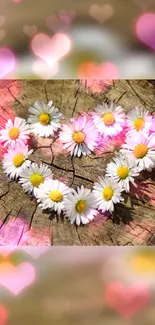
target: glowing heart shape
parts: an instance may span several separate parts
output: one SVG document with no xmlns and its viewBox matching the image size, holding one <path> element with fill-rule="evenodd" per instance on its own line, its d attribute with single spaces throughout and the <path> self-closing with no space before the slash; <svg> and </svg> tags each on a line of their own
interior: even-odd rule
<svg viewBox="0 0 155 325">
<path fill-rule="evenodd" d="M 96 4 L 95 4 L 91 6 L 89 12 L 92 18 L 93 18 L 99 22 L 100 23 L 104 23 L 104 22 L 112 17 L 114 13 L 114 11 L 113 7 L 109 4 L 105 4 L 101 6 Z"/>
<path fill-rule="evenodd" d="M 155 50 L 155 13 L 147 13 L 139 17 L 136 23 L 136 32 L 137 36 L 141 41 L 152 49 Z"/>
<path fill-rule="evenodd" d="M 24 25 L 23 27 L 23 31 L 27 36 L 31 37 L 35 34 L 37 33 L 37 26 L 33 25 L 32 26 Z"/>
<path fill-rule="evenodd" d="M 42 60 L 38 60 L 36 61 L 35 61 L 32 68 L 36 75 L 37 75 L 43 79 L 48 79 L 54 76 L 58 71 L 58 64 L 57 62 L 51 63 L 53 64 L 48 64 Z"/>
<path fill-rule="evenodd" d="M 118 76 L 118 71 L 116 66 L 111 62 L 105 62 L 99 65 L 98 65 L 93 62 L 86 62 L 80 66 L 78 73 L 79 77 L 85 79 L 99 79 L 97 80 L 106 79 L 116 79 Z"/>
<path fill-rule="evenodd" d="M 15 267 L 12 264 L 8 263 L 2 263 L 0 269 L 0 285 L 1 285 L 5 287 L 9 290 L 15 295 L 18 295 L 22 290 L 28 286 L 34 281 L 35 277 L 35 272 L 34 268 L 31 264 L 27 263 L 23 263 Z"/>
<path fill-rule="evenodd" d="M 68 53 L 71 47 L 71 43 L 70 38 L 66 35 L 62 33 L 58 33 L 53 36 L 51 39 L 48 35 L 41 33 L 40 34 L 36 34 L 33 38 L 31 42 L 31 48 L 34 54 L 45 61 L 47 64 L 51 64 L 56 62 L 59 60 Z"/>
<path fill-rule="evenodd" d="M 0 305 L 0 325 L 5 325 L 7 320 L 8 320 L 8 313 L 6 309 L 3 305 Z"/>
<path fill-rule="evenodd" d="M 148 289 L 148 288 L 142 285 L 134 284 L 130 287 L 126 287 L 122 284 L 118 282 L 114 282 L 107 287 L 105 293 L 105 300 L 108 305 L 115 310 L 125 317 L 127 319 L 131 318 L 134 314 L 142 309 L 148 303 L 150 296 Z"/>
<path fill-rule="evenodd" d="M 61 10 L 59 14 L 60 19 L 67 24 L 71 24 L 71 22 L 75 19 L 76 15 L 76 12 L 73 10 L 68 11 L 66 10 Z"/>
<path fill-rule="evenodd" d="M 86 62 L 80 66 L 78 73 L 78 78 L 82 79 L 84 83 L 86 78 L 87 82 L 87 86 L 91 88 L 92 90 L 93 91 L 98 93 L 102 91 L 103 91 L 103 87 L 101 84 L 101 79 L 103 84 L 104 82 L 104 88 L 106 89 L 108 85 L 112 84 L 112 80 L 118 78 L 118 72 L 117 68 L 114 64 L 110 62 L 106 62 L 99 65 L 97 65 L 93 62 Z M 94 80 L 99 81 L 94 83 Z"/>
<path fill-rule="evenodd" d="M 9 49 L 7 48 L 0 48 L 0 78 L 2 78 L 8 74 L 9 73 L 13 71 L 15 67 L 16 61 L 14 53 Z"/>
</svg>

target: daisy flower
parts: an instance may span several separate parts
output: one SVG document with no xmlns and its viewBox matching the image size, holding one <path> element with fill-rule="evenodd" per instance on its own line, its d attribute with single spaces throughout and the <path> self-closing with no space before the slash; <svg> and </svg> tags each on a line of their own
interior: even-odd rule
<svg viewBox="0 0 155 325">
<path fill-rule="evenodd" d="M 4 142 L 4 146 L 15 146 L 18 142 L 19 144 L 26 143 L 29 138 L 29 134 L 30 132 L 29 127 L 24 119 L 17 117 L 15 117 L 14 122 L 10 119 L 7 122 L 5 128 L 0 131 L 0 140 L 3 144 Z"/>
<path fill-rule="evenodd" d="M 93 117 L 94 122 L 98 130 L 102 135 L 103 133 L 105 137 L 110 136 L 115 136 L 119 134 L 122 131 L 125 124 L 125 115 L 121 106 L 114 107 L 114 105 L 115 104 L 111 103 L 110 107 L 105 103 L 101 104 L 103 105 L 98 105 L 95 109 L 95 110 L 97 114 L 94 114 Z"/>
<path fill-rule="evenodd" d="M 19 177 L 21 173 L 23 168 L 26 167 L 30 166 L 31 162 L 32 161 L 27 160 L 28 156 L 34 151 L 32 150 L 29 151 L 28 146 L 23 143 L 22 145 L 18 143 L 17 144 L 15 147 L 16 148 L 10 147 L 9 146 L 7 153 L 4 154 L 3 165 L 4 170 L 7 175 L 11 178 L 17 178 Z"/>
<path fill-rule="evenodd" d="M 36 197 L 40 184 L 44 183 L 45 180 L 53 175 L 51 169 L 46 166 L 47 165 L 41 164 L 39 167 L 36 163 L 32 163 L 29 168 L 26 165 L 26 167 L 22 169 L 22 173 L 20 176 L 19 183 L 22 184 L 23 189 L 24 187 L 25 192 L 28 192 L 28 194 L 33 193 Z"/>
<path fill-rule="evenodd" d="M 127 192 L 129 192 L 130 188 L 129 183 L 135 184 L 134 181 L 134 177 L 136 177 L 138 176 L 140 172 L 140 168 L 137 165 L 137 161 L 133 158 L 135 157 L 129 156 L 120 155 L 113 159 L 114 161 L 115 162 L 111 162 L 107 165 L 106 172 L 108 177 L 111 177 L 120 183 L 121 187 Z"/>
<path fill-rule="evenodd" d="M 102 210 L 102 212 L 108 211 L 113 212 L 114 210 L 114 204 L 121 202 L 119 201 L 124 201 L 124 200 L 121 195 L 122 188 L 121 187 L 116 181 L 110 178 L 106 177 L 105 178 L 101 177 L 100 177 L 98 181 L 99 182 L 94 183 L 94 188 L 93 192 L 97 207 L 100 210 Z"/>
<path fill-rule="evenodd" d="M 40 202 L 39 206 L 44 210 L 45 209 L 49 209 L 55 211 L 60 215 L 64 207 L 64 200 L 69 192 L 70 192 L 70 188 L 68 187 L 63 183 L 57 180 L 49 179 L 47 180 L 45 180 L 45 182 L 39 186 L 38 190 L 37 195 L 38 202 Z"/>
<path fill-rule="evenodd" d="M 82 155 L 86 156 L 87 155 L 91 154 L 91 153 L 97 145 L 98 132 L 97 132 L 96 128 L 95 128 L 92 120 L 86 120 L 88 119 L 84 116 L 83 116 L 76 119 L 71 119 L 72 123 L 65 124 L 62 126 L 62 130 L 59 135 L 60 140 L 63 144 L 63 148 L 70 152 L 72 156 L 76 156 L 80 157 Z"/>
<path fill-rule="evenodd" d="M 53 102 L 51 101 L 47 104 L 44 102 L 41 103 L 37 101 L 34 103 L 34 107 L 29 107 L 29 112 L 31 113 L 28 118 L 28 123 L 30 124 L 30 128 L 33 133 L 40 136 L 41 137 L 45 137 L 54 136 L 54 132 L 56 132 L 61 126 L 60 121 L 62 117 L 62 115 L 59 111 L 58 109 L 53 106 Z"/>
<path fill-rule="evenodd" d="M 137 107 L 136 105 L 135 109 L 131 110 L 127 115 L 127 125 L 129 129 L 129 130 L 127 133 L 127 135 L 133 135 L 133 131 L 136 136 L 138 132 L 139 134 L 139 131 L 143 130 L 143 132 L 149 133 L 150 129 L 152 125 L 152 117 L 149 113 L 149 112 L 140 107 Z"/>
<path fill-rule="evenodd" d="M 77 191 L 73 190 L 72 191 L 67 197 L 64 201 L 64 209 L 65 215 L 70 221 L 72 225 L 74 222 L 78 225 L 82 224 L 86 224 L 93 220 L 95 216 L 96 216 L 98 212 L 95 208 L 94 200 L 92 192 L 88 189 L 81 186 L 81 188 L 79 187 L 78 186 Z"/>
<path fill-rule="evenodd" d="M 147 135 L 149 134 L 143 133 L 142 131 L 138 133 L 136 137 L 130 137 L 126 138 L 126 142 L 122 147 L 121 151 L 125 154 L 131 155 L 137 160 L 138 166 L 139 166 L 141 170 L 146 170 L 151 171 L 152 169 L 155 165 L 155 134 Z"/>
</svg>

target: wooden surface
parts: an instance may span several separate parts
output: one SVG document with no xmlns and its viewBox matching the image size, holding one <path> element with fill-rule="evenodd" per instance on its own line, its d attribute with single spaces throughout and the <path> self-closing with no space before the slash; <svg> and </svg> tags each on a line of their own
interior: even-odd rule
<svg viewBox="0 0 155 325">
<path fill-rule="evenodd" d="M 4 174 L 0 165 L 0 219 L 1 223 L 0 228 L 0 245 L 61 245 L 140 245 L 155 245 L 155 200 L 154 196 L 155 184 L 154 180 L 155 176 L 154 172 L 150 173 L 144 173 L 138 181 L 138 188 L 136 193 L 133 188 L 130 194 L 125 196 L 125 203 L 117 205 L 113 217 L 107 219 L 103 215 L 99 215 L 96 220 L 86 226 L 77 227 L 70 224 L 67 220 L 59 219 L 53 214 L 43 213 L 37 205 L 34 198 L 25 194 L 20 185 L 8 179 Z M 145 80 L 141 81 L 129 81 L 119 80 L 113 83 L 108 90 L 97 94 L 86 88 L 87 84 L 78 80 L 65 80 L 45 81 L 29 80 L 17 81 L 0 81 L 0 96 L 1 100 L 0 113 L 2 122 L 12 112 L 21 117 L 27 117 L 28 107 L 33 104 L 35 100 L 53 100 L 56 107 L 58 107 L 67 119 L 73 116 L 77 116 L 83 111 L 92 111 L 95 106 L 103 100 L 111 100 L 122 105 L 126 112 L 136 105 L 143 106 L 152 112 L 155 110 L 155 86 L 150 82 Z M 92 189 L 93 183 L 97 177 L 105 172 L 106 165 L 119 148 L 111 143 L 110 148 L 104 148 L 104 152 L 99 152 L 88 157 L 78 158 L 73 159 L 63 150 L 56 136 L 54 140 L 48 139 L 32 139 L 34 152 L 31 156 L 31 160 L 38 163 L 42 161 L 51 166 L 55 177 L 65 182 L 70 186 L 76 187 L 82 184 Z"/>
</svg>

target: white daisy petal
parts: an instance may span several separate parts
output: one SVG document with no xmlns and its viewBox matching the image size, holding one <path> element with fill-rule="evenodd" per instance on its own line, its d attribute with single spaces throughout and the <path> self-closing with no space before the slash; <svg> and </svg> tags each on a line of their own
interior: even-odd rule
<svg viewBox="0 0 155 325">
<path fill-rule="evenodd" d="M 62 130 L 59 134 L 59 138 L 63 145 L 63 148 L 67 150 L 71 155 L 75 157 L 76 156 L 81 157 L 81 154 L 85 156 L 91 154 L 91 153 L 97 145 L 98 133 L 94 125 L 92 120 L 87 120 L 86 116 L 82 116 L 77 119 L 72 119 L 70 124 L 65 124 L 62 126 Z"/>
<path fill-rule="evenodd" d="M 24 188 L 25 192 L 28 192 L 28 194 L 32 193 L 36 196 L 37 196 L 38 188 L 39 188 L 40 184 L 43 184 L 47 178 L 52 178 L 52 174 L 53 175 L 51 170 L 48 166 L 41 164 L 40 166 L 34 163 L 33 163 L 28 167 L 24 167 L 21 172 L 19 182 L 22 186 Z"/>
<path fill-rule="evenodd" d="M 146 170 L 151 171 L 155 166 L 155 134 L 149 135 L 147 133 L 143 133 L 143 131 L 139 131 L 136 136 L 132 137 L 128 137 L 126 138 L 126 142 L 122 147 L 121 152 L 128 156 L 132 156 L 136 161 L 141 170 Z"/>
<path fill-rule="evenodd" d="M 59 216 L 63 210 L 64 206 L 64 201 L 70 191 L 71 191 L 69 187 L 68 187 L 63 183 L 57 180 L 49 179 L 48 179 L 42 184 L 40 184 L 40 185 L 37 192 L 37 199 L 39 203 L 39 205 L 43 210 L 48 208 L 49 210 L 54 211 L 58 213 Z"/>
<path fill-rule="evenodd" d="M 20 144 L 21 146 L 24 142 L 26 144 L 29 137 L 30 130 L 28 125 L 27 125 L 25 120 L 21 118 L 17 117 L 16 116 L 13 123 L 10 119 L 9 119 L 6 124 L 5 129 L 2 129 L 0 132 L 0 142 L 2 142 L 4 146 L 4 147 L 9 146 L 15 147 L 16 144 Z"/>
<path fill-rule="evenodd" d="M 29 167 L 31 163 L 28 159 L 28 156 L 34 151 L 32 150 L 29 151 L 28 146 L 23 143 L 21 144 L 17 143 L 15 148 L 9 147 L 7 153 L 4 154 L 3 164 L 4 172 L 11 178 L 18 178 L 22 172 L 23 168 L 28 167 Z"/>
<path fill-rule="evenodd" d="M 113 103 L 111 103 L 110 107 L 105 103 L 101 104 L 103 105 L 99 105 L 95 108 L 96 114 L 93 115 L 94 124 L 95 124 L 99 132 L 105 136 L 105 137 L 110 136 L 115 136 L 120 133 L 123 129 L 125 121 L 125 115 L 121 106 L 115 107 Z"/>
<path fill-rule="evenodd" d="M 105 178 L 101 177 L 99 179 L 94 185 L 94 188 L 93 193 L 97 207 L 97 208 L 103 212 L 107 211 L 112 212 L 114 211 L 114 203 L 120 203 L 118 202 L 125 200 L 121 196 L 122 189 L 119 183 L 118 183 L 113 179 L 106 176 Z"/>
<path fill-rule="evenodd" d="M 141 170 L 141 169 L 138 165 L 137 160 L 132 157 L 123 155 L 119 155 L 113 159 L 115 161 L 108 164 L 106 170 L 106 174 L 107 176 L 112 178 L 121 184 L 121 187 L 127 192 L 129 192 L 130 189 L 129 184 L 132 177 L 138 177 Z"/>
<path fill-rule="evenodd" d="M 31 132 L 41 137 L 45 137 L 54 136 L 54 132 L 56 132 L 61 126 L 60 122 L 62 118 L 62 114 L 60 113 L 58 109 L 53 106 L 52 107 L 52 102 L 51 100 L 48 104 L 36 102 L 35 101 L 34 107 L 29 107 L 29 112 L 30 114 L 28 118 L 28 122 L 30 125 Z"/>
<path fill-rule="evenodd" d="M 86 224 L 93 220 L 96 215 L 97 215 L 97 211 L 95 205 L 94 198 L 92 193 L 90 190 L 86 189 L 82 186 L 80 187 L 82 188 L 78 187 L 76 192 L 74 189 L 71 193 L 69 193 L 64 201 L 64 214 L 70 221 L 72 225 L 74 222 L 78 225 L 82 224 Z"/>
</svg>

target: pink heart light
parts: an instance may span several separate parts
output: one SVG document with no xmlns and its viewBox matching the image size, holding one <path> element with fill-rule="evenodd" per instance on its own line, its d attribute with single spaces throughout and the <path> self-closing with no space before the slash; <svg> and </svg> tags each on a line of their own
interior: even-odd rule
<svg viewBox="0 0 155 325">
<path fill-rule="evenodd" d="M 134 284 L 129 287 L 127 287 L 122 284 L 118 282 L 114 282 L 107 286 L 105 293 L 105 300 L 108 305 L 122 315 L 127 319 L 131 318 L 135 313 L 141 310 L 145 307 L 149 300 L 150 296 L 148 289 L 148 288 L 142 285 L 138 284 Z"/>
<path fill-rule="evenodd" d="M 14 53 L 8 48 L 0 48 L 0 78 L 2 78 L 14 70 L 16 63 L 16 59 Z"/>
<path fill-rule="evenodd" d="M 78 77 L 84 81 L 85 82 L 84 78 L 85 79 L 87 80 L 87 86 L 91 88 L 94 92 L 99 92 L 103 91 L 103 85 L 100 85 L 102 80 L 102 84 L 104 83 L 104 88 L 106 89 L 108 85 L 109 85 L 112 83 L 112 79 L 114 79 L 118 78 L 118 71 L 116 66 L 111 62 L 105 62 L 99 65 L 93 62 L 86 62 L 81 65 L 78 71 Z"/>
<path fill-rule="evenodd" d="M 34 54 L 45 61 L 46 63 L 51 65 L 51 64 L 56 62 L 66 55 L 70 50 L 71 48 L 71 40 L 66 34 L 60 33 L 55 34 L 51 39 L 47 34 L 41 33 L 40 34 L 36 34 L 32 39 L 31 44 L 31 49 Z"/>
<path fill-rule="evenodd" d="M 17 295 L 28 286 L 35 280 L 35 270 L 33 266 L 31 264 L 27 263 L 23 263 L 15 267 L 12 264 L 8 263 L 2 263 L 0 269 L 0 284 L 9 290 L 15 295 Z"/>
<path fill-rule="evenodd" d="M 136 34 L 139 39 L 146 45 L 150 47 L 151 49 L 155 50 L 155 13 L 151 12 L 153 13 L 149 12 L 151 13 L 146 13 L 139 17 L 136 22 Z"/>
<path fill-rule="evenodd" d="M 48 79 L 54 76 L 58 71 L 58 63 L 56 62 L 51 63 L 53 64 L 48 64 L 42 60 L 39 60 L 35 61 L 32 68 L 36 75 L 37 75 L 41 78 L 44 79 Z"/>
<path fill-rule="evenodd" d="M 5 325 L 8 319 L 8 313 L 6 309 L 3 305 L 0 305 L 0 325 Z"/>
</svg>

